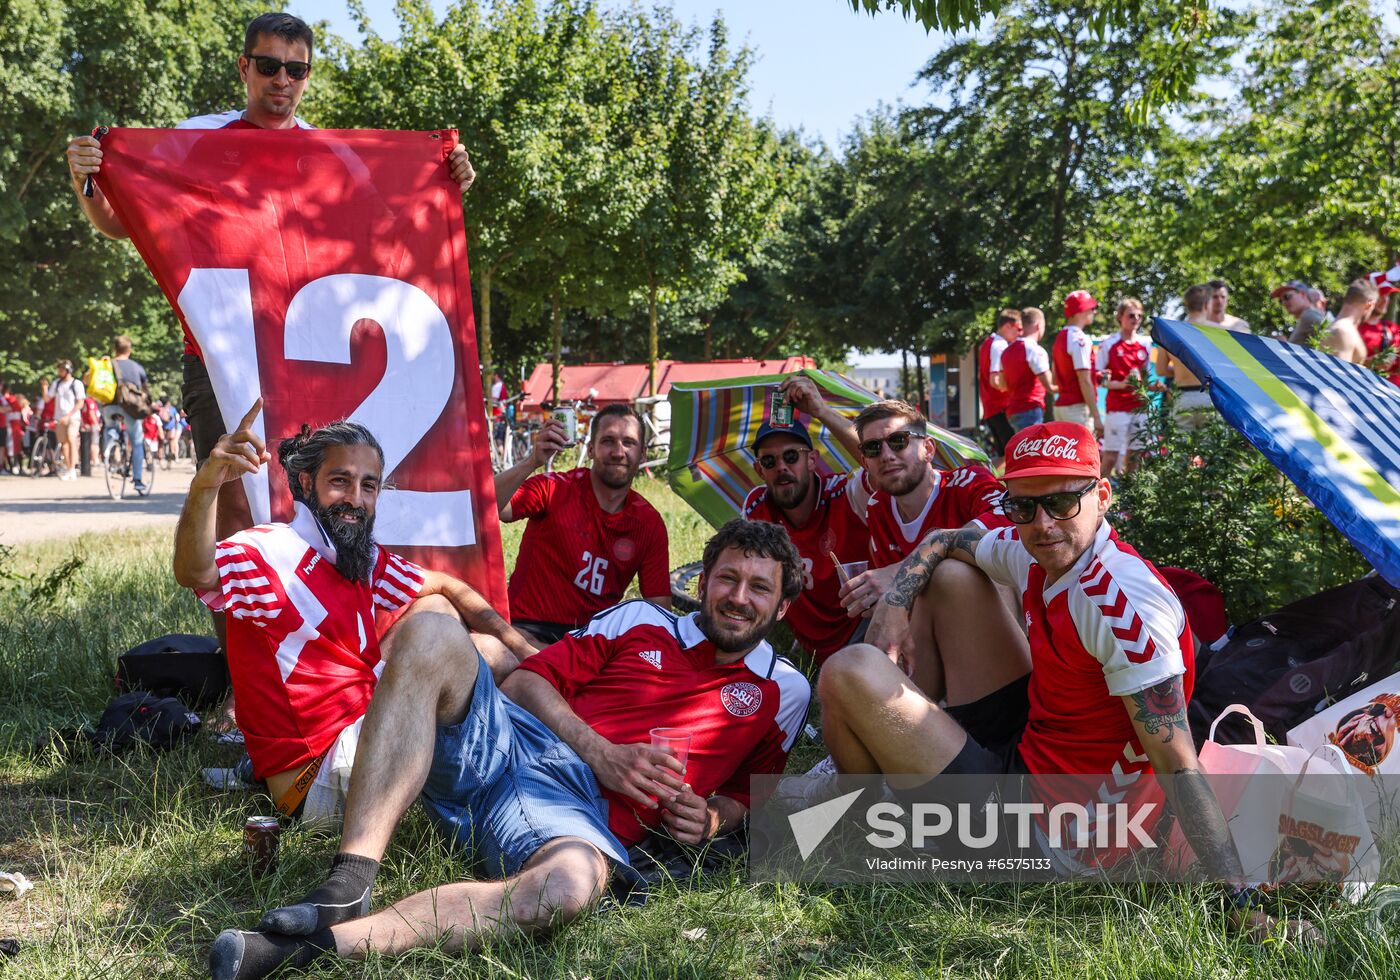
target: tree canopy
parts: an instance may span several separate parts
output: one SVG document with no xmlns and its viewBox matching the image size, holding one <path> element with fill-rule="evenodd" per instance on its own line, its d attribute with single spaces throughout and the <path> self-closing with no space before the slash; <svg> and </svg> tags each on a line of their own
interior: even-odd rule
<svg viewBox="0 0 1400 980">
<path fill-rule="evenodd" d="M 733 44 L 722 18 L 687 26 L 666 8 L 601 7 L 586 0 L 453 1 L 440 16 L 426 0 L 400 0 L 398 38 L 376 36 L 360 10 L 362 36 L 352 42 L 318 30 L 317 68 L 301 114 L 323 127 L 458 128 L 480 174 L 464 205 L 483 362 L 519 366 L 558 348 L 564 360 L 812 355 L 838 363 L 848 349 L 963 352 L 1004 305 L 1053 307 L 1073 288 L 1140 297 L 1154 310 L 1171 309 L 1187 284 L 1218 276 L 1232 283 L 1236 310 L 1261 328 L 1282 324 L 1268 289 L 1297 276 L 1335 292 L 1355 275 L 1393 263 L 1400 62 L 1394 36 L 1371 0 L 1271 0 L 1257 8 L 1162 0 L 994 0 L 850 0 L 854 17 L 885 11 L 950 35 L 917 76 L 922 96 L 861 118 L 841 147 L 824 147 L 754 114 L 747 94 L 753 52 Z M 68 139 L 98 124 L 160 125 L 243 101 L 234 66 L 245 22 L 263 9 L 247 0 L 136 3 L 131 0 L 12 0 L 0 25 L 0 63 L 9 66 L 0 99 L 0 378 L 28 383 L 55 359 L 106 350 L 114 333 L 130 333 L 157 377 L 172 377 L 179 360 L 178 325 L 132 248 L 100 238 L 77 211 L 62 154 Z"/>
</svg>

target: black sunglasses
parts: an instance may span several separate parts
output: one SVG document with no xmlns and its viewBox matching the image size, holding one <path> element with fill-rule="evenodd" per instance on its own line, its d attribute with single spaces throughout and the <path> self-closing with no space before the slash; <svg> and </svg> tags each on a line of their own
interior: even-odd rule
<svg viewBox="0 0 1400 980">
<path fill-rule="evenodd" d="M 807 449 L 801 449 L 791 446 L 780 454 L 783 462 L 789 466 L 795 465 L 803 455 L 813 450 Z M 778 455 L 767 453 L 757 457 L 757 461 L 762 469 L 773 469 L 777 466 Z"/>
<path fill-rule="evenodd" d="M 909 444 L 911 440 L 928 438 L 927 434 L 909 430 L 899 430 L 882 439 L 872 439 L 861 442 L 859 449 L 864 457 L 874 459 L 880 456 L 883 445 L 887 443 L 892 451 L 897 453 L 903 451 Z"/>
<path fill-rule="evenodd" d="M 247 55 L 250 61 L 255 64 L 257 71 L 262 75 L 268 77 L 276 76 L 279 71 L 285 67 L 289 78 L 293 80 L 302 80 L 308 76 L 311 66 L 309 62 L 297 61 L 282 61 L 276 58 L 268 56 Z"/>
<path fill-rule="evenodd" d="M 1029 524 L 1034 520 L 1037 506 L 1042 507 L 1050 517 L 1058 521 L 1068 520 L 1077 516 L 1081 509 L 1082 497 L 1099 485 L 1097 480 L 1076 491 L 1064 491 L 1037 496 L 1012 496 L 1008 493 L 1001 498 L 1001 507 L 1006 517 L 1015 524 Z"/>
</svg>

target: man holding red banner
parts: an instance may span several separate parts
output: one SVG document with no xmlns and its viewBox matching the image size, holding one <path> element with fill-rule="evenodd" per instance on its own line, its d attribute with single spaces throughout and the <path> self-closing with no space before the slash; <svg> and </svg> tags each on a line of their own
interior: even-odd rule
<svg viewBox="0 0 1400 980">
<path fill-rule="evenodd" d="M 291 130 L 312 129 L 295 114 L 310 80 L 314 39 L 308 24 L 289 13 L 265 13 L 247 24 L 243 54 L 237 59 L 238 71 L 248 93 L 244 109 L 193 117 L 180 124 L 178 129 Z M 182 404 L 188 416 L 198 464 L 203 462 L 226 429 L 200 348 L 186 323 L 184 329 Z M 102 169 L 102 148 L 96 136 L 79 136 L 70 143 L 67 152 L 73 189 L 84 215 L 99 232 L 113 240 L 132 237 L 101 188 L 92 180 Z M 223 537 L 253 524 L 247 499 L 236 481 L 226 484 L 220 494 L 218 528 Z M 464 147 L 458 144 L 446 159 L 450 174 L 465 193 L 476 176 Z"/>
</svg>

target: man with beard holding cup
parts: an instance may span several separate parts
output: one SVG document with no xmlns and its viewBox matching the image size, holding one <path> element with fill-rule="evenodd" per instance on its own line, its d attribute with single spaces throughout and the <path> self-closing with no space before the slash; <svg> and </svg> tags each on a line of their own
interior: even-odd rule
<svg viewBox="0 0 1400 980">
<path fill-rule="evenodd" d="M 503 676 L 536 648 L 501 618 L 473 588 L 450 576 L 421 568 L 377 546 L 373 538 L 375 506 L 382 485 L 383 453 L 373 435 L 361 425 L 343 420 L 283 440 L 277 450 L 295 503 L 291 522 L 262 524 L 216 541 L 216 499 L 223 484 L 259 470 L 271 457 L 251 427 L 263 405 L 260 398 L 233 434 L 222 436 L 194 477 L 177 526 L 174 560 L 175 579 L 211 608 L 228 613 L 230 675 L 239 705 L 239 721 L 254 771 L 284 815 L 300 814 L 304 821 L 335 825 L 347 787 L 366 708 L 402 628 L 420 612 L 431 611 L 455 618 L 494 671 Z M 382 638 L 376 632 L 375 613 L 402 613 Z"/>
</svg>

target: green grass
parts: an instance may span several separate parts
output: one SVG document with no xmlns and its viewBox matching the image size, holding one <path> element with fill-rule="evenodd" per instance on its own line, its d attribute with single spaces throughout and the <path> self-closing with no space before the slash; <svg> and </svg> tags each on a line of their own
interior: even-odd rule
<svg viewBox="0 0 1400 980">
<path fill-rule="evenodd" d="M 0 978 L 201 977 L 208 943 L 222 927 L 251 926 L 266 907 L 297 897 L 319 878 L 334 850 L 334 840 L 284 831 L 281 866 L 267 879 L 254 878 L 237 859 L 243 820 L 261 805 L 252 796 L 209 790 L 198 777 L 201 766 L 229 763 L 229 752 L 203 740 L 162 756 L 138 751 L 118 761 L 84 754 L 70 761 L 30 747 L 45 729 L 93 719 L 110 697 L 114 657 L 132 644 L 168 631 L 203 631 L 207 620 L 194 599 L 174 586 L 168 571 L 169 531 L 97 535 L 16 550 L 0 567 L 27 580 L 0 580 L 0 870 L 21 870 L 38 884 L 23 902 L 0 901 L 0 937 L 19 937 L 22 954 L 0 967 Z M 398 961 L 375 959 L 363 965 L 329 962 L 307 974 L 316 977 L 659 977 L 844 976 L 874 978 L 915 976 L 1112 978 L 1137 977 L 1395 977 L 1400 965 L 1391 933 L 1372 927 L 1366 908 L 1313 909 L 1330 942 L 1323 951 L 1246 945 L 1228 931 L 1208 890 L 1106 885 L 814 887 L 748 883 L 738 868 L 729 877 L 667 888 L 646 907 L 600 912 L 544 941 L 510 941 L 460 960 L 427 950 Z M 461 857 L 447 850 L 416 811 L 411 811 L 388 854 L 374 897 L 378 906 L 429 885 L 471 873 Z M 672 565 L 697 559 L 709 528 L 661 485 L 647 481 L 643 490 L 661 510 L 671 531 Z M 75 556 L 82 560 L 46 600 L 45 577 Z M 519 525 L 505 531 L 509 564 L 519 540 Z M 805 767 L 819 750 L 804 746 L 791 768 Z M 699 940 L 681 936 L 703 927 Z"/>
</svg>

